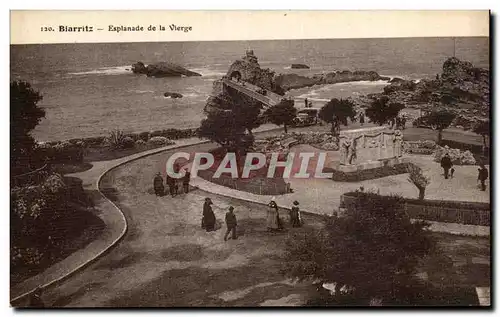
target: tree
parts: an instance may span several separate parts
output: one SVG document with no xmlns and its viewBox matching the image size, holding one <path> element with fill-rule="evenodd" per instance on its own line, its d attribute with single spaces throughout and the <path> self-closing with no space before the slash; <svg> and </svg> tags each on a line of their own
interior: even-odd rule
<svg viewBox="0 0 500 317">
<path fill-rule="evenodd" d="M 483 138 L 483 154 L 486 154 L 487 148 L 488 148 L 486 140 L 486 136 L 490 137 L 490 121 L 488 120 L 483 120 L 476 122 L 476 123 L 472 131 L 482 136 Z"/>
<path fill-rule="evenodd" d="M 382 96 L 382 97 L 375 99 L 371 104 L 366 110 L 366 115 L 372 122 L 376 123 L 380 126 L 397 117 L 399 113 L 404 107 L 404 105 L 400 103 L 390 103 L 388 96 Z"/>
<path fill-rule="evenodd" d="M 43 98 L 38 91 L 34 90 L 28 82 L 22 81 L 15 81 L 10 84 L 10 118 L 11 168 L 20 171 L 29 170 L 32 162 L 35 141 L 30 132 L 40 123 L 41 119 L 45 117 L 45 111 L 37 105 Z"/>
<path fill-rule="evenodd" d="M 442 131 L 450 126 L 456 115 L 452 112 L 447 110 L 435 110 L 428 114 L 425 118 L 428 124 L 434 127 L 438 130 L 438 138 L 437 142 L 439 145 L 442 141 Z"/>
<path fill-rule="evenodd" d="M 202 120 L 200 128 L 198 130 L 198 136 L 207 138 L 217 143 L 229 151 L 238 153 L 239 151 L 247 148 L 253 144 L 253 138 L 251 130 L 259 126 L 260 124 L 259 116 L 260 112 L 260 104 L 240 99 L 238 95 L 230 95 L 225 92 L 209 99 L 205 108 L 207 114 L 207 118 Z M 247 129 L 249 134 L 244 133 Z"/>
<path fill-rule="evenodd" d="M 419 191 L 419 200 L 423 200 L 425 196 L 425 190 L 426 188 L 429 184 L 429 178 L 423 175 L 422 169 L 416 165 L 410 164 L 408 167 L 408 172 L 409 174 L 408 181 L 415 185 Z"/>
<path fill-rule="evenodd" d="M 287 245 L 283 271 L 287 276 L 304 280 L 318 280 L 322 283 L 336 283 L 332 303 L 342 303 L 348 298 L 355 304 L 367 304 L 375 298 L 382 299 L 385 305 L 402 300 L 403 293 L 410 291 L 413 278 L 418 262 L 433 249 L 434 243 L 426 231 L 428 224 L 422 221 L 412 222 L 402 206 L 403 202 L 402 197 L 392 196 L 382 196 L 372 193 L 359 192 L 350 194 L 351 199 L 346 204 L 347 210 L 344 217 L 326 217 L 324 228 L 317 232 L 306 234 L 297 234 L 287 241 Z"/>
<path fill-rule="evenodd" d="M 319 113 L 319 117 L 324 121 L 331 124 L 331 130 L 332 134 L 338 138 L 340 134 L 340 124 L 348 125 L 348 119 L 354 122 L 356 119 L 356 112 L 354 108 L 354 104 L 351 100 L 345 99 L 339 99 L 333 98 L 327 103 L 322 107 Z"/>
<path fill-rule="evenodd" d="M 282 99 L 281 102 L 273 106 L 266 110 L 263 116 L 267 117 L 270 122 L 279 126 L 282 125 L 284 126 L 285 133 L 287 133 L 287 126 L 291 124 L 296 117 L 297 110 L 294 106 L 294 101 L 289 99 Z"/>
</svg>

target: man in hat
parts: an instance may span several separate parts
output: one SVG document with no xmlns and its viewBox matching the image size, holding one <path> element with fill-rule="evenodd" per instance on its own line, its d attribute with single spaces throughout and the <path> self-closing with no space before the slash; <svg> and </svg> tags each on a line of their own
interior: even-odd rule
<svg viewBox="0 0 500 317">
<path fill-rule="evenodd" d="M 444 172 L 445 179 L 448 179 L 448 176 L 450 168 L 453 166 L 451 159 L 448 153 L 446 153 L 441 160 L 441 167 L 443 168 Z"/>
<path fill-rule="evenodd" d="M 300 211 L 298 205 L 299 207 L 299 202 L 295 200 L 293 203 L 293 205 L 290 211 L 290 222 L 292 227 L 301 227 Z"/>
<path fill-rule="evenodd" d="M 488 177 L 488 171 L 483 162 L 482 164 L 481 162 L 480 167 L 478 170 L 478 181 L 480 181 L 481 185 L 481 190 L 484 191 L 486 190 L 486 186 L 485 182 Z"/>
<path fill-rule="evenodd" d="M 225 216 L 226 226 L 227 224 L 227 230 L 224 236 L 224 241 L 227 241 L 227 238 L 230 233 L 232 233 L 231 237 L 233 240 L 237 239 L 236 231 L 237 223 L 236 217 L 234 213 L 234 207 L 230 206 L 228 211 Z"/>
<path fill-rule="evenodd" d="M 186 169 L 186 171 L 182 181 L 183 183 L 183 191 L 184 193 L 188 193 L 189 192 L 189 188 L 190 178 L 191 175 L 188 169 Z"/>
<path fill-rule="evenodd" d="M 164 192 L 164 188 L 163 179 L 160 172 L 158 172 L 154 178 L 153 182 L 154 190 L 155 194 L 158 196 L 163 196 Z"/>
<path fill-rule="evenodd" d="M 206 228 L 205 229 L 207 232 L 214 231 L 215 227 L 216 218 L 211 206 L 213 204 L 210 198 L 206 197 L 205 200 L 203 208 L 202 228 Z"/>
</svg>

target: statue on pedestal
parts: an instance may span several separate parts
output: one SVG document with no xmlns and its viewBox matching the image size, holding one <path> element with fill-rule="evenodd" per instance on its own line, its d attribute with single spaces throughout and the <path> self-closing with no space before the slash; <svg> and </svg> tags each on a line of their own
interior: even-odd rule
<svg viewBox="0 0 500 317">
<path fill-rule="evenodd" d="M 353 138 L 351 142 L 351 144 L 349 148 L 349 156 L 348 154 L 349 159 L 348 164 L 354 164 L 356 163 L 357 155 L 357 138 Z"/>
<path fill-rule="evenodd" d="M 348 138 L 342 138 L 340 146 L 340 163 L 344 165 L 345 165 L 349 164 L 348 160 L 350 152 L 349 150 L 351 146 L 352 141 Z"/>
</svg>

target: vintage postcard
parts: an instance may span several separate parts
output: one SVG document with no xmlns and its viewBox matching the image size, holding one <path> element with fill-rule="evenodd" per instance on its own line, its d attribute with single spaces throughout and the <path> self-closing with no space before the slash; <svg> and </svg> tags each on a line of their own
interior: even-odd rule
<svg viewBox="0 0 500 317">
<path fill-rule="evenodd" d="M 490 307 L 491 268 L 490 221 L 490 135 L 490 12 L 480 11 L 11 11 L 10 80 L 10 304 L 14 308 L 107 307 L 282 307 L 437 306 Z"/>
</svg>

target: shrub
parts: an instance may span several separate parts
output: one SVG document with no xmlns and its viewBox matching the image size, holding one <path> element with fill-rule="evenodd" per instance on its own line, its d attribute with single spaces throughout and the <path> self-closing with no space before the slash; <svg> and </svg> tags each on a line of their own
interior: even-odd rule
<svg viewBox="0 0 500 317">
<path fill-rule="evenodd" d="M 135 144 L 135 141 L 130 137 L 124 137 L 122 141 L 122 147 L 125 148 L 133 148 Z"/>
<path fill-rule="evenodd" d="M 337 143 L 333 142 L 326 142 L 320 145 L 320 147 L 321 149 L 333 151 L 338 151 L 339 149 L 339 147 Z"/>
<path fill-rule="evenodd" d="M 373 179 L 394 175 L 403 174 L 408 172 L 407 168 L 410 163 L 399 163 L 401 164 L 390 165 L 371 169 L 367 169 L 353 172 L 341 172 L 341 171 L 329 168 L 324 168 L 324 173 L 333 173 L 332 180 L 340 182 L 356 182 Z"/>
<path fill-rule="evenodd" d="M 114 149 L 118 149 L 123 148 L 125 136 L 124 132 L 120 130 L 112 130 L 107 138 L 107 145 Z"/>
<path fill-rule="evenodd" d="M 166 145 L 173 144 L 173 142 L 169 140 L 165 137 L 160 136 L 156 136 L 149 139 L 148 143 L 155 145 Z"/>
<path fill-rule="evenodd" d="M 407 168 L 409 174 L 408 181 L 416 186 L 419 191 L 419 199 L 423 201 L 425 194 L 425 190 L 427 186 L 428 186 L 430 182 L 428 177 L 424 176 L 421 168 L 413 164 L 409 164 Z"/>
<path fill-rule="evenodd" d="M 136 141 L 135 144 L 137 146 L 144 146 L 148 143 L 147 142 L 141 139 L 140 139 Z"/>
</svg>

